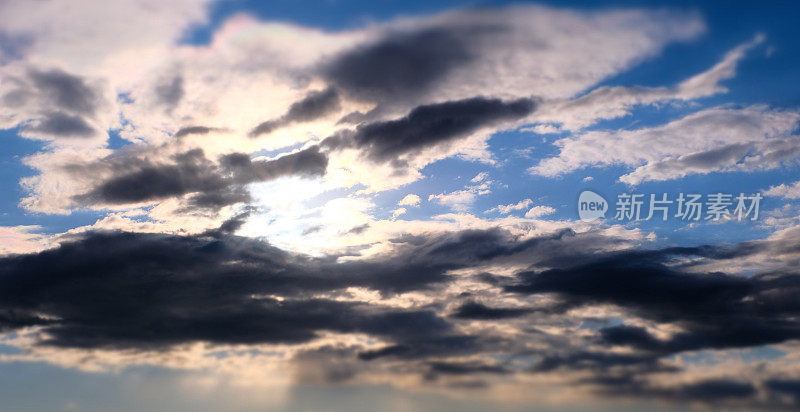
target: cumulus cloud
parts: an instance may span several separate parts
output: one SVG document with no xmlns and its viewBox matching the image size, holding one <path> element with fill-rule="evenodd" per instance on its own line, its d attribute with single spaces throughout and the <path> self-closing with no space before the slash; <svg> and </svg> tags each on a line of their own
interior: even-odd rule
<svg viewBox="0 0 800 412">
<path fill-rule="evenodd" d="M 402 208 L 398 208 L 393 211 L 392 216 L 393 219 L 398 217 L 406 213 L 408 209 L 400 207 Z"/>
<path fill-rule="evenodd" d="M 800 181 L 789 184 L 783 184 L 772 186 L 768 189 L 762 193 L 766 196 L 771 196 L 784 198 L 789 199 L 796 199 L 800 198 Z"/>
<path fill-rule="evenodd" d="M 419 196 L 415 194 L 408 194 L 399 201 L 398 204 L 400 206 L 417 206 L 420 204 L 421 200 Z"/>
<path fill-rule="evenodd" d="M 490 213 L 495 212 L 506 215 L 519 210 L 528 209 L 528 210 L 523 217 L 533 219 L 546 215 L 554 213 L 555 209 L 548 206 L 536 206 L 531 208 L 533 201 L 530 199 L 523 199 L 523 200 L 514 204 L 504 205 L 499 205 L 484 212 L 485 213 Z"/>
<path fill-rule="evenodd" d="M 517 203 L 506 205 L 499 205 L 493 208 L 486 211 L 486 213 L 497 212 L 501 214 L 508 214 L 512 212 L 517 210 L 521 210 L 529 207 L 534 202 L 530 199 L 525 199 Z"/>
<path fill-rule="evenodd" d="M 482 196 L 491 193 L 490 187 L 494 182 L 490 180 L 485 180 L 485 175 L 480 174 L 471 180 L 476 183 L 468 186 L 464 189 L 447 193 L 433 194 L 429 195 L 428 201 L 435 201 L 442 205 L 450 207 L 457 211 L 465 211 L 469 208 L 478 196 Z"/>
<path fill-rule="evenodd" d="M 527 211 L 524 216 L 527 218 L 536 218 L 554 213 L 555 213 L 555 209 L 549 206 L 535 206 Z"/>
<path fill-rule="evenodd" d="M 488 177 L 488 173 L 486 172 L 480 172 L 474 177 L 470 180 L 472 183 L 476 183 L 480 182 L 484 180 Z"/>
<path fill-rule="evenodd" d="M 463 211 L 468 209 L 470 205 L 474 202 L 477 196 L 475 192 L 471 190 L 460 190 L 448 193 L 433 194 L 429 195 L 428 200 L 430 201 L 434 200 L 440 204 L 451 207 L 455 210 L 459 211 Z"/>
</svg>

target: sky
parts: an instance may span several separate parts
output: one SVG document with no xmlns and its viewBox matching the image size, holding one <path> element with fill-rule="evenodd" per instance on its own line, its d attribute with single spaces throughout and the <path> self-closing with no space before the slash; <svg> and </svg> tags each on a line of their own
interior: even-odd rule
<svg viewBox="0 0 800 412">
<path fill-rule="evenodd" d="M 0 1 L 0 343 L 0 409 L 4 411 L 365 411 L 456 410 L 460 411 L 789 410 L 800 408 L 800 147 L 799 8 L 788 2 L 478 1 L 134 1 L 44 0 L 35 2 Z"/>
</svg>

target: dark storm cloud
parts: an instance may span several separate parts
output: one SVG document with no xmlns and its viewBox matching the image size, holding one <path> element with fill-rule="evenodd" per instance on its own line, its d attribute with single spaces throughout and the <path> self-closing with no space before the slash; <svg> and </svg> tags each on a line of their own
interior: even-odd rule
<svg viewBox="0 0 800 412">
<path fill-rule="evenodd" d="M 271 180 L 291 175 L 308 177 L 324 175 L 327 164 L 327 157 L 314 146 L 273 160 L 251 160 L 247 154 L 237 153 L 222 156 L 218 165 L 207 159 L 201 149 L 196 149 L 173 156 L 170 163 L 154 163 L 136 158 L 127 159 L 128 163 L 116 164 L 113 177 L 106 179 L 90 192 L 76 197 L 77 202 L 86 203 L 92 202 L 120 204 L 142 202 L 194 194 L 189 200 L 190 206 L 216 208 L 250 200 L 245 185 L 254 182 Z M 72 173 L 83 173 L 87 171 L 76 165 Z"/>
<path fill-rule="evenodd" d="M 206 158 L 202 150 L 195 149 L 173 157 L 174 164 L 145 164 L 134 171 L 110 178 L 102 183 L 90 193 L 84 197 L 100 202 L 119 203 L 130 203 L 161 199 L 196 192 L 212 192 L 224 190 L 227 186 L 223 176 L 217 172 L 213 163 Z"/>
<path fill-rule="evenodd" d="M 226 206 L 241 203 L 250 202 L 252 199 L 248 190 L 244 186 L 234 185 L 215 190 L 200 192 L 193 194 L 188 197 L 186 206 L 179 211 L 182 212 L 192 212 L 198 209 L 211 210 L 218 210 Z"/>
<path fill-rule="evenodd" d="M 481 29 L 475 28 L 471 30 L 441 27 L 424 29 L 408 32 L 395 32 L 389 33 L 377 41 L 348 51 L 335 58 L 322 69 L 324 76 L 333 84 L 349 95 L 357 99 L 379 102 L 401 99 L 425 93 L 428 88 L 458 67 L 472 60 L 475 56 L 469 51 L 470 42 Z"/>
<path fill-rule="evenodd" d="M 44 343 L 61 346 L 92 347 L 147 347 L 194 341 L 237 343 L 275 342 L 302 342 L 312 339 L 319 331 L 360 332 L 402 342 L 431 339 L 447 334 L 451 330 L 447 321 L 428 310 L 405 310 L 377 305 L 342 302 L 309 296 L 313 293 L 360 285 L 371 287 L 391 282 L 383 278 L 383 269 L 398 270 L 399 262 L 352 263 L 341 268 L 332 263 L 289 254 L 259 241 L 229 236 L 219 232 L 201 236 L 184 237 L 125 233 L 90 233 L 79 239 L 43 253 L 0 258 L 0 319 L 5 329 L 35 324 L 44 325 L 51 338 Z M 411 263 L 417 270 L 440 271 L 436 264 L 426 267 L 423 259 Z"/>
<path fill-rule="evenodd" d="M 435 237 L 417 237 L 414 242 L 401 242 L 394 255 L 377 260 L 334 263 L 327 259 L 312 259 L 293 256 L 261 243 L 227 236 L 241 224 L 245 216 L 239 216 L 205 237 L 171 237 L 125 234 L 94 234 L 51 252 L 3 260 L 4 273 L 36 273 L 47 278 L 29 278 L 32 282 L 45 286 L 50 279 L 62 279 L 70 284 L 83 284 L 84 276 L 95 276 L 110 282 L 118 276 L 125 286 L 88 282 L 101 288 L 128 290 L 137 286 L 134 278 L 125 278 L 131 273 L 147 273 L 158 290 L 161 274 L 187 273 L 181 290 L 203 296 L 206 287 L 224 291 L 223 283 L 228 282 L 234 293 L 261 293 L 292 298 L 350 287 L 365 287 L 386 295 L 430 288 L 450 281 L 449 271 L 499 259 L 522 256 L 533 261 L 551 259 L 553 251 L 569 254 L 563 247 L 584 236 L 567 231 L 519 242 L 500 230 L 456 232 Z M 651 357 L 692 349 L 754 346 L 797 337 L 797 328 L 790 318 L 800 312 L 800 306 L 792 296 L 800 289 L 797 276 L 789 274 L 758 275 L 749 278 L 720 274 L 688 274 L 665 267 L 659 258 L 676 253 L 675 248 L 666 251 L 624 252 L 570 268 L 519 274 L 517 283 L 505 287 L 513 293 L 556 293 L 573 307 L 593 303 L 612 303 L 659 322 L 676 322 L 686 330 L 666 339 L 655 339 L 644 329 L 625 325 L 603 328 L 597 334 L 598 343 L 610 346 L 631 346 Z M 412 346 L 402 343 L 361 355 L 365 360 L 388 356 L 413 357 L 452 349 L 453 341 L 442 347 L 434 341 L 419 340 Z M 492 307 L 468 301 L 451 314 L 457 318 L 492 320 L 520 316 L 530 312 L 527 308 Z M 3 306 L 4 313 L 13 313 L 18 322 L 36 322 L 36 318 L 25 314 L 48 313 L 35 306 Z M 721 252 L 706 248 L 690 249 L 708 255 L 729 256 L 731 248 Z M 24 289 L 11 293 L 22 298 L 35 290 Z M 471 337 L 464 337 L 462 347 L 475 347 Z M 4 281 L 25 279 L 4 276 Z M 101 291 L 91 291 L 92 300 Z M 402 323 L 402 316 L 390 323 Z M 74 263 L 59 266 L 58 261 Z"/>
<path fill-rule="evenodd" d="M 716 406 L 732 403 L 757 404 L 756 398 L 765 393 L 778 399 L 769 405 L 784 405 L 795 389 L 790 378 L 751 382 L 726 378 L 663 386 L 650 378 L 655 374 L 682 373 L 669 356 L 683 350 L 756 346 L 794 337 L 792 321 L 800 312 L 798 276 L 782 273 L 745 276 L 684 272 L 681 258 L 729 259 L 776 247 L 759 243 L 615 252 L 583 252 L 602 239 L 568 230 L 522 241 L 502 230 L 474 230 L 396 239 L 393 253 L 370 259 L 339 262 L 333 257 L 316 258 L 285 252 L 261 241 L 230 235 L 248 218 L 248 209 L 215 230 L 193 236 L 121 233 L 87 233 L 50 251 L 0 258 L 0 329 L 11 331 L 37 325 L 48 334 L 42 344 L 70 347 L 154 348 L 189 342 L 232 343 L 303 343 L 324 332 L 359 333 L 379 338 L 386 346 L 367 349 L 357 346 L 328 353 L 347 361 L 329 363 L 328 381 L 348 380 L 372 363 L 385 362 L 444 385 L 518 373 L 575 375 L 575 383 L 604 395 L 698 402 Z M 472 276 L 516 294 L 554 293 L 562 305 L 573 308 L 595 303 L 613 304 L 654 322 L 671 322 L 682 330 L 666 338 L 656 338 L 644 328 L 624 324 L 602 328 L 571 343 L 545 332 L 527 334 L 524 339 L 485 331 L 464 334 L 454 323 L 463 318 L 490 322 L 530 314 L 532 328 L 563 310 L 517 308 L 466 301 L 446 317 L 447 301 L 409 308 L 334 299 L 350 287 L 372 289 L 387 297 L 401 292 L 443 290 L 459 276 L 448 272 L 506 259 L 523 259 L 536 264 L 559 265 L 557 269 L 523 272 L 502 282 L 498 276 Z M 323 353 L 313 362 L 329 362 Z M 498 353 L 510 362 L 496 363 Z M 632 348 L 620 353 L 617 346 Z"/>
<path fill-rule="evenodd" d="M 17 309 L 0 309 L 0 332 L 7 332 L 22 328 L 32 326 L 45 325 L 53 322 L 34 312 Z"/>
<path fill-rule="evenodd" d="M 672 398 L 678 397 L 693 400 L 713 400 L 729 398 L 746 398 L 755 395 L 756 389 L 751 383 L 732 380 L 720 379 L 708 380 L 681 386 L 673 390 L 668 390 L 667 395 Z"/>
<path fill-rule="evenodd" d="M 501 365 L 475 362 L 431 362 L 429 364 L 431 374 L 437 374 L 460 375 L 467 375 L 484 373 L 493 374 L 507 374 L 511 373 L 511 370 Z"/>
<path fill-rule="evenodd" d="M 653 356 L 632 354 L 576 351 L 569 355 L 547 355 L 531 369 L 530 373 L 560 373 L 564 371 L 579 371 L 592 373 L 587 377 L 579 379 L 577 383 L 591 387 L 596 394 L 618 397 L 622 396 L 649 399 L 659 399 L 670 402 L 695 402 L 717 407 L 733 403 L 748 402 L 755 405 L 758 391 L 754 383 L 738 378 L 722 378 L 701 380 L 690 383 L 671 385 L 661 385 L 650 382 L 647 377 L 652 374 L 678 373 L 682 370 Z"/>
<path fill-rule="evenodd" d="M 271 160 L 261 160 L 251 161 L 248 155 L 238 154 L 226 155 L 221 158 L 221 164 L 228 170 L 232 172 L 236 181 L 245 183 L 270 180 L 289 175 L 306 176 L 320 176 L 325 174 L 328 161 L 327 157 L 316 145 L 303 150 Z"/>
<path fill-rule="evenodd" d="M 356 147 L 366 151 L 369 157 L 375 160 L 388 160 L 407 153 L 414 152 L 465 137 L 481 128 L 519 119 L 525 117 L 535 109 L 537 103 L 532 99 L 520 99 L 507 102 L 497 99 L 475 97 L 468 99 L 420 106 L 412 110 L 407 116 L 394 120 L 362 124 L 351 133 L 346 132 L 325 140 L 321 146 L 335 149 L 341 147 Z"/>
<path fill-rule="evenodd" d="M 661 343 L 650 334 L 645 328 L 624 325 L 601 328 L 600 331 L 601 341 L 613 345 L 628 345 L 647 348 L 650 350 L 656 350 L 662 347 Z"/>
<path fill-rule="evenodd" d="M 431 336 L 414 339 L 410 339 L 405 343 L 397 344 L 388 346 L 378 349 L 364 351 L 358 354 L 358 358 L 365 361 L 372 361 L 385 358 L 397 359 L 414 360 L 436 357 L 444 357 L 480 353 L 485 347 L 477 336 L 461 335 L 452 335 L 448 336 Z"/>
<path fill-rule="evenodd" d="M 766 388 L 770 390 L 774 394 L 782 398 L 789 398 L 787 403 L 785 400 L 782 404 L 789 404 L 785 406 L 800 407 L 800 379 L 787 379 L 770 379 L 764 382 Z"/>
<path fill-rule="evenodd" d="M 640 374 L 644 372 L 661 372 L 674 370 L 672 368 L 663 364 L 655 357 L 651 355 L 629 354 L 581 351 L 560 354 L 548 354 L 542 357 L 528 370 L 533 373 L 543 373 L 564 370 L 586 370 L 598 372 L 604 372 L 614 368 L 628 368 L 623 370 L 625 376 L 633 373 Z M 619 378 L 620 374 L 615 376 Z"/>
<path fill-rule="evenodd" d="M 340 99 L 337 91 L 333 88 L 328 88 L 323 90 L 310 92 L 305 98 L 292 104 L 286 114 L 283 116 L 284 120 L 291 122 L 301 122 L 310 121 L 326 115 L 339 109 L 340 105 Z"/>
<path fill-rule="evenodd" d="M 41 119 L 37 120 L 34 124 L 24 128 L 24 132 L 33 132 L 37 134 L 42 134 L 63 137 L 88 137 L 92 136 L 97 132 L 83 117 L 61 113 L 45 113 Z"/>
<path fill-rule="evenodd" d="M 334 88 L 327 88 L 327 89 L 311 92 L 301 100 L 293 103 L 285 114 L 279 118 L 263 122 L 254 128 L 250 133 L 250 137 L 256 137 L 263 134 L 267 134 L 279 128 L 295 123 L 312 121 L 340 110 L 340 96 Z"/>
<path fill-rule="evenodd" d="M 606 392 L 612 394 L 633 394 L 639 397 L 652 399 L 657 398 L 674 402 L 681 401 L 702 402 L 719 408 L 723 405 L 747 400 L 752 401 L 757 392 L 756 388 L 751 382 L 731 379 L 709 379 L 692 383 L 666 387 L 659 387 L 640 382 L 630 382 L 620 381 L 618 387 Z"/>
<path fill-rule="evenodd" d="M 30 70 L 28 74 L 35 88 L 43 94 L 49 97 L 58 108 L 76 113 L 90 116 L 94 115 L 102 98 L 85 80 L 80 77 L 72 75 L 57 69 L 46 71 Z"/>
<path fill-rule="evenodd" d="M 472 301 L 469 301 L 459 306 L 451 316 L 464 319 L 491 320 L 513 318 L 523 316 L 531 312 L 531 309 L 519 308 L 503 308 L 489 307 L 480 303 Z"/>
<path fill-rule="evenodd" d="M 666 340 L 657 340 L 644 329 L 626 326 L 617 326 L 601 330 L 601 339 L 608 344 L 632 346 L 642 350 L 671 353 L 683 351 L 712 348 L 716 349 L 756 346 L 800 338 L 800 326 L 793 320 L 800 312 L 800 305 L 787 296 L 800 290 L 800 276 L 793 274 L 765 274 L 748 277 L 718 273 L 701 273 L 683 272 L 667 265 L 676 255 L 692 255 L 698 253 L 730 258 L 730 250 L 724 247 L 720 253 L 712 252 L 712 248 L 674 248 L 660 251 L 621 252 L 570 267 L 536 272 L 526 272 L 518 275 L 518 283 L 507 287 L 508 291 L 527 294 L 552 293 L 572 305 L 613 304 L 628 310 L 634 314 L 658 322 L 671 322 L 679 324 L 686 331 L 677 333 Z M 752 249 L 752 245 L 746 245 L 739 250 L 746 251 Z"/>
<path fill-rule="evenodd" d="M 446 272 L 518 250 L 511 236 L 501 231 L 470 231 L 427 238 L 422 244 L 401 246 L 393 255 L 371 260 L 338 262 L 330 258 L 314 258 L 288 253 L 261 241 L 229 235 L 246 217 L 246 212 L 225 223 L 220 229 L 195 236 L 177 236 L 115 232 L 87 233 L 41 253 L 0 258 L 0 319 L 5 329 L 34 324 L 44 326 L 51 339 L 44 343 L 62 346 L 148 347 L 195 341 L 237 343 L 309 341 L 320 331 L 356 332 L 382 336 L 399 348 L 360 355 L 363 360 L 393 355 L 408 358 L 458 353 L 474 353 L 494 338 L 456 334 L 448 321 L 430 309 L 402 309 L 379 305 L 338 301 L 315 296 L 360 286 L 387 295 L 409 291 L 431 289 L 452 279 Z M 466 256 L 487 245 L 491 238 L 498 244 L 491 253 Z M 451 254 L 460 244 L 465 254 Z"/>
<path fill-rule="evenodd" d="M 356 261 L 338 261 L 335 256 L 317 258 L 285 252 L 264 242 L 232 235 L 248 216 L 248 209 L 214 230 L 195 236 L 89 232 L 50 251 L 0 258 L 0 328 L 8 332 L 27 326 L 41 326 L 48 335 L 43 344 L 71 347 L 153 348 L 198 341 L 217 343 L 304 343 L 324 332 L 359 333 L 379 338 L 385 345 L 366 349 L 357 345 L 347 350 L 349 370 L 353 373 L 363 367 L 351 362 L 389 362 L 441 383 L 478 376 L 577 372 L 574 384 L 587 386 L 603 394 L 713 403 L 752 401 L 762 390 L 780 396 L 792 396 L 790 381 L 765 383 L 720 379 L 669 386 L 656 386 L 649 377 L 654 374 L 682 373 L 669 356 L 684 350 L 758 346 L 798 337 L 795 319 L 800 312 L 798 276 L 790 273 L 759 274 L 748 277 L 718 273 L 704 274 L 684 271 L 681 258 L 729 259 L 776 246 L 752 243 L 731 246 L 597 252 L 591 244 L 610 239 L 567 230 L 523 241 L 502 230 L 475 230 L 395 239 L 393 253 Z M 520 308 L 466 301 L 447 316 L 448 301 L 407 308 L 339 299 L 351 287 L 376 291 L 385 297 L 409 291 L 439 292 L 461 277 L 450 271 L 509 261 L 559 266 L 550 270 L 522 272 L 503 281 L 491 275 L 471 276 L 515 295 L 554 293 L 561 309 L 537 306 Z M 597 303 L 614 305 L 653 322 L 677 324 L 681 331 L 658 339 L 642 327 L 623 324 L 599 329 L 568 341 L 550 332 L 536 331 L 539 323 L 546 325 L 565 310 Z M 531 328 L 524 338 L 487 331 L 465 333 L 457 326 L 462 318 L 492 322 L 530 314 Z M 245 159 L 229 159 L 230 163 L 248 167 Z M 498 353 L 510 362 L 494 363 Z M 631 348 L 622 354 L 619 345 Z"/>
</svg>

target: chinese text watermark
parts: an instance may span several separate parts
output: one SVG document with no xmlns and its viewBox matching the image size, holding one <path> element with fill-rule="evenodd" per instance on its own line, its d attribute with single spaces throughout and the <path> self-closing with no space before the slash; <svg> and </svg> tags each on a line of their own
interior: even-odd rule
<svg viewBox="0 0 800 412">
<path fill-rule="evenodd" d="M 763 197 L 758 193 L 753 194 L 713 193 L 708 194 L 688 193 L 680 193 L 676 196 L 671 196 L 667 193 L 653 194 L 629 193 L 617 194 L 614 219 L 620 221 L 644 221 L 655 219 L 665 221 L 671 218 L 689 221 L 749 220 L 754 221 L 758 219 L 760 202 Z M 578 200 L 579 218 L 587 223 L 605 216 L 606 211 L 610 208 L 608 202 L 600 195 L 594 192 L 586 190 L 581 193 Z"/>
</svg>

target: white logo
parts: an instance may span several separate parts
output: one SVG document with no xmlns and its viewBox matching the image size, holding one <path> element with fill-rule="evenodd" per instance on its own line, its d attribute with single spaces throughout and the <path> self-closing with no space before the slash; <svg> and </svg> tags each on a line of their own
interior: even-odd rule
<svg viewBox="0 0 800 412">
<path fill-rule="evenodd" d="M 585 189 L 580 195 L 578 201 L 578 210 L 580 219 L 585 222 L 591 222 L 599 218 L 604 218 L 605 214 L 608 209 L 608 204 L 602 196 L 594 192 Z"/>
</svg>

